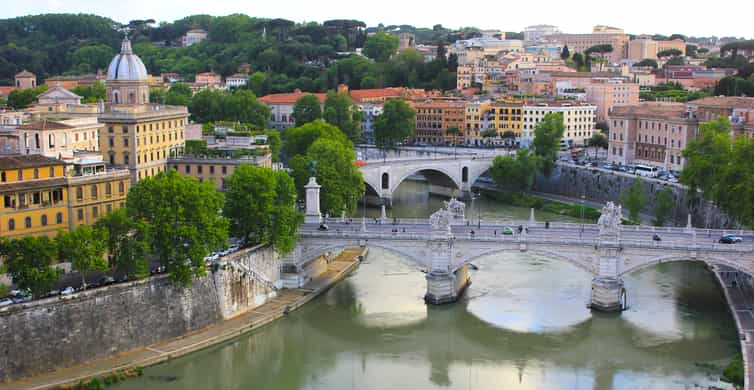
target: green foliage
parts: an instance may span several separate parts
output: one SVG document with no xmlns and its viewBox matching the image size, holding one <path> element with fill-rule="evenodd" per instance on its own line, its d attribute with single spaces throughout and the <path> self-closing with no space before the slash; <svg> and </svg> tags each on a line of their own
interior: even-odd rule
<svg viewBox="0 0 754 390">
<path fill-rule="evenodd" d="M 682 55 L 682 54 L 681 50 L 677 49 L 667 49 L 661 51 L 657 53 L 657 57 L 659 58 L 670 57 L 677 57 Z"/>
<path fill-rule="evenodd" d="M 271 113 L 270 109 L 264 104 L 258 101 L 255 96 L 250 90 L 240 89 L 234 92 L 225 92 L 217 90 L 206 89 L 194 95 L 188 106 L 193 120 L 199 122 L 236 121 L 252 125 L 259 129 L 265 128 Z"/>
<path fill-rule="evenodd" d="M 207 140 L 186 140 L 184 148 L 185 153 L 193 155 L 198 156 L 206 155 L 208 150 L 207 144 Z"/>
<path fill-rule="evenodd" d="M 82 74 L 91 73 L 95 73 L 99 70 L 106 70 L 115 53 L 113 49 L 110 46 L 101 44 L 84 46 L 78 48 L 72 55 L 72 65 L 77 72 Z"/>
<path fill-rule="evenodd" d="M 490 170 L 490 174 L 493 180 L 498 187 L 510 190 L 519 191 L 531 191 L 538 168 L 538 157 L 527 148 L 522 148 L 517 151 L 515 158 L 509 155 L 496 157 Z"/>
<path fill-rule="evenodd" d="M 91 85 L 87 86 L 80 86 L 72 90 L 72 92 L 82 97 L 82 103 L 97 103 L 100 101 L 106 101 L 106 87 L 101 81 L 97 81 Z"/>
<path fill-rule="evenodd" d="M 378 148 L 389 148 L 393 147 L 409 138 L 413 137 L 415 130 L 415 120 L 416 114 L 415 110 L 404 101 L 400 99 L 390 99 L 384 104 L 383 113 L 376 117 L 373 124 L 375 136 L 375 142 Z"/>
<path fill-rule="evenodd" d="M 608 141 L 607 137 L 603 134 L 601 133 L 595 132 L 587 142 L 589 146 L 594 147 L 596 147 L 606 149 L 608 148 Z"/>
<path fill-rule="evenodd" d="M 252 133 L 252 135 L 263 134 L 267 136 L 267 143 L 269 147 L 270 151 L 272 155 L 272 161 L 277 163 L 280 159 L 280 152 L 282 145 L 282 141 L 280 135 L 280 133 L 274 130 L 267 130 L 263 132 Z"/>
<path fill-rule="evenodd" d="M 714 90 L 714 95 L 737 96 L 754 96 L 754 80 L 749 80 L 734 76 L 729 76 L 721 79 L 716 86 Z"/>
<path fill-rule="evenodd" d="M 657 69 L 659 65 L 658 64 L 656 60 L 652 59 L 644 59 L 634 64 L 633 66 L 640 67 L 653 67 L 651 68 Z"/>
<path fill-rule="evenodd" d="M 35 298 L 41 297 L 51 289 L 60 277 L 61 271 L 52 267 L 58 256 L 57 247 L 55 241 L 45 236 L 25 236 L 25 237 L 4 242 L 2 246 L 5 268 L 16 286 L 21 289 L 29 289 Z"/>
<path fill-rule="evenodd" d="M 350 96 L 346 93 L 342 93 L 328 92 L 324 107 L 324 118 L 326 122 L 335 126 L 341 130 L 353 143 L 360 143 L 362 139 L 362 131 L 361 127 L 363 118 L 363 114 L 357 105 L 352 104 Z"/>
<path fill-rule="evenodd" d="M 674 199 L 672 191 L 667 187 L 660 191 L 657 195 L 655 205 L 655 218 L 653 222 L 655 226 L 663 226 L 670 215 L 674 205 Z"/>
<path fill-rule="evenodd" d="M 287 129 L 284 135 L 285 141 L 283 148 L 285 154 L 288 158 L 292 158 L 298 155 L 305 155 L 312 144 L 319 139 L 323 138 L 332 139 L 341 143 L 350 145 L 350 143 L 344 134 L 337 127 L 319 120 L 305 124 L 304 126 L 291 128 Z"/>
<path fill-rule="evenodd" d="M 140 279 L 149 276 L 149 257 L 150 243 L 149 226 L 142 220 L 130 218 L 125 208 L 120 208 L 110 213 L 96 222 L 96 228 L 107 232 L 107 250 L 111 267 L 124 272 L 130 278 Z"/>
<path fill-rule="evenodd" d="M 313 121 L 322 118 L 322 110 L 318 97 L 309 93 L 296 100 L 293 109 L 293 116 L 295 120 L 295 124 L 297 127 Z"/>
<path fill-rule="evenodd" d="M 193 95 L 193 91 L 191 89 L 187 84 L 183 83 L 173 83 L 170 87 L 165 97 L 164 103 L 168 105 L 184 106 L 188 106 L 190 102 Z"/>
<path fill-rule="evenodd" d="M 562 60 L 568 60 L 570 57 L 570 51 L 567 46 L 566 44 L 561 51 L 561 56 L 560 56 Z"/>
<path fill-rule="evenodd" d="M 680 177 L 681 182 L 689 187 L 689 191 L 693 194 L 699 189 L 704 192 L 705 197 L 712 200 L 719 198 L 721 192 L 726 190 L 720 187 L 719 177 L 730 158 L 731 139 L 729 134 L 731 127 L 729 121 L 725 118 L 721 117 L 714 121 L 701 124 L 698 136 L 690 141 L 682 153 L 686 163 Z"/>
<path fill-rule="evenodd" d="M 392 35 L 382 32 L 378 32 L 367 38 L 364 48 L 364 54 L 378 62 L 386 62 L 397 51 L 399 44 L 398 38 Z"/>
<path fill-rule="evenodd" d="M 103 229 L 97 229 L 87 225 L 80 225 L 70 232 L 61 231 L 56 239 L 60 258 L 60 260 L 70 262 L 74 268 L 80 273 L 82 280 L 82 285 L 86 287 L 85 278 L 86 274 L 90 272 L 101 271 L 103 272 L 108 270 L 108 263 L 105 257 L 105 252 L 107 248 L 107 231 Z"/>
<path fill-rule="evenodd" d="M 641 211 L 645 206 L 647 201 L 641 180 L 636 179 L 633 183 L 621 196 L 621 202 L 629 209 L 629 219 L 634 222 L 640 222 L 639 215 Z"/>
<path fill-rule="evenodd" d="M 739 386 L 743 386 L 744 384 L 745 370 L 742 356 L 738 355 L 727 365 L 723 372 L 723 380 L 735 384 Z"/>
<path fill-rule="evenodd" d="M 295 167 L 292 163 L 294 175 L 298 177 L 297 185 L 301 181 L 301 177 L 308 174 L 301 171 L 308 168 L 308 162 L 317 161 L 317 182 L 322 186 L 320 194 L 320 202 L 322 211 L 331 215 L 340 215 L 344 210 L 348 215 L 354 212 L 364 191 L 364 185 L 361 173 L 353 162 L 356 156 L 350 143 L 343 143 L 331 138 L 320 138 L 311 145 L 307 151 L 305 160 L 297 159 Z M 303 161 L 307 164 L 302 166 Z"/>
<path fill-rule="evenodd" d="M 670 83 L 661 83 L 654 87 L 650 88 L 650 91 L 640 93 L 640 98 L 647 101 L 668 100 L 679 102 L 685 102 L 702 98 L 710 95 L 709 91 L 704 90 L 698 91 L 687 91 L 681 84 L 672 82 Z"/>
<path fill-rule="evenodd" d="M 165 104 L 166 98 L 166 93 L 163 89 L 159 88 L 150 88 L 149 93 L 149 101 L 150 103 L 161 104 Z"/>
<path fill-rule="evenodd" d="M 4 297 L 8 295 L 10 292 L 11 291 L 11 287 L 7 285 L 3 284 L 0 284 L 0 297 Z"/>
<path fill-rule="evenodd" d="M 8 106 L 15 109 L 22 109 L 27 107 L 34 103 L 38 95 L 39 95 L 47 90 L 47 85 L 41 85 L 36 88 L 23 90 L 14 90 L 9 93 L 7 101 Z"/>
<path fill-rule="evenodd" d="M 166 267 L 173 281 L 183 285 L 190 284 L 194 276 L 205 275 L 205 264 L 204 257 L 211 251 L 224 246 L 227 241 L 228 223 L 219 213 L 223 206 L 223 195 L 215 191 L 214 184 L 208 181 L 200 184 L 193 178 L 180 176 L 174 169 L 166 173 L 144 179 L 131 188 L 127 200 L 127 209 L 131 217 L 150 225 L 150 242 L 152 251 Z"/>
<path fill-rule="evenodd" d="M 563 115 L 560 113 L 547 113 L 544 117 L 542 121 L 537 124 L 534 133 L 534 139 L 532 143 L 535 155 L 537 156 L 543 174 L 549 176 L 554 168 L 560 143 L 564 133 Z"/>
<path fill-rule="evenodd" d="M 285 254 L 294 248 L 298 226 L 303 222 L 303 216 L 295 210 L 296 192 L 292 179 L 283 171 L 276 172 L 271 169 L 243 164 L 236 169 L 226 182 L 226 200 L 223 214 L 230 220 L 230 229 L 234 235 L 243 239 L 248 244 L 271 244 L 279 253 Z"/>
</svg>

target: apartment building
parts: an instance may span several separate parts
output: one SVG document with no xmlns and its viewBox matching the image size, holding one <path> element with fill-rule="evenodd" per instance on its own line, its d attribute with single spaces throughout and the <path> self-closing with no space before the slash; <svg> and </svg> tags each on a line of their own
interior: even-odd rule
<svg viewBox="0 0 754 390">
<path fill-rule="evenodd" d="M 524 36 L 524 40 L 527 42 L 533 42 L 546 41 L 550 35 L 558 34 L 561 32 L 556 26 L 550 25 L 536 25 L 525 27 L 523 32 Z"/>
<path fill-rule="evenodd" d="M 672 170 L 679 170 L 683 168 L 684 160 L 681 153 L 691 139 L 696 136 L 698 128 L 698 121 L 689 113 L 686 104 L 680 103 L 652 102 L 644 102 L 639 104 L 616 107 L 611 111 L 609 123 L 611 131 L 609 137 L 608 160 L 618 164 L 646 164 L 661 167 Z"/>
<path fill-rule="evenodd" d="M 523 105 L 523 127 L 520 142 L 521 146 L 529 146 L 533 140 L 536 127 L 544 118 L 549 113 L 562 113 L 564 128 L 563 141 L 570 146 L 574 146 L 585 145 L 586 141 L 591 137 L 595 130 L 595 115 L 597 107 L 591 104 L 571 101 L 550 101 L 546 102 L 527 103 Z"/>
<path fill-rule="evenodd" d="M 416 111 L 416 129 L 414 137 L 415 142 L 431 144 L 458 143 L 462 143 L 463 138 L 462 132 L 465 127 L 465 103 L 460 101 L 429 100 L 427 101 L 414 101 L 413 106 Z M 451 135 L 446 131 L 450 128 L 456 128 L 460 131 L 458 135 Z"/>
<path fill-rule="evenodd" d="M 594 26 L 592 33 L 584 34 L 552 34 L 547 36 L 548 40 L 555 42 L 568 47 L 571 53 L 582 53 L 594 46 L 599 45 L 612 45 L 613 51 L 605 56 L 610 63 L 616 63 L 626 58 L 628 54 L 629 36 L 621 29 L 605 26 Z"/>
<path fill-rule="evenodd" d="M 635 83 L 629 83 L 621 78 L 594 78 L 585 88 L 586 96 L 586 100 L 597 107 L 596 118 L 596 122 L 604 122 L 608 120 L 609 112 L 615 107 L 635 104 L 639 104 L 639 84 Z"/>
<path fill-rule="evenodd" d="M 207 31 L 200 29 L 191 29 L 185 33 L 185 34 L 181 39 L 181 43 L 183 47 L 188 47 L 194 44 L 199 43 L 206 39 L 208 35 Z"/>
<path fill-rule="evenodd" d="M 96 117 L 83 117 L 79 118 L 55 120 L 43 119 L 30 122 L 17 127 L 20 148 L 17 152 L 23 154 L 40 154 L 52 158 L 56 158 L 71 161 L 75 151 L 99 151 L 99 134 L 104 125 L 99 123 Z"/>
</svg>

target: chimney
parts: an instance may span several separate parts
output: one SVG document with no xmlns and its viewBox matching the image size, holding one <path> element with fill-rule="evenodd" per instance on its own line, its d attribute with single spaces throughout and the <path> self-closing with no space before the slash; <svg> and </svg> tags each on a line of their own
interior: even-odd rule
<svg viewBox="0 0 754 390">
<path fill-rule="evenodd" d="M 349 91 L 349 89 L 347 85 L 343 84 L 339 84 L 337 87 L 337 93 L 348 93 Z"/>
</svg>

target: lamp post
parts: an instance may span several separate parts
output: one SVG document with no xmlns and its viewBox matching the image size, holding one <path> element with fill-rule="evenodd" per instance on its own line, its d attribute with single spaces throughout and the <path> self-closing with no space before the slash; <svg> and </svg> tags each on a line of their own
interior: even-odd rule
<svg viewBox="0 0 754 390">
<path fill-rule="evenodd" d="M 366 187 L 365 185 L 363 196 L 362 218 L 362 226 L 361 228 L 362 232 L 366 232 L 366 221 L 365 217 L 366 209 L 366 200 L 367 192 Z"/>
<path fill-rule="evenodd" d="M 580 225 L 581 223 L 580 232 L 580 238 L 581 240 L 583 234 L 584 228 L 584 208 L 585 196 L 583 193 L 580 198 L 580 206 L 581 204 L 580 211 Z"/>
</svg>

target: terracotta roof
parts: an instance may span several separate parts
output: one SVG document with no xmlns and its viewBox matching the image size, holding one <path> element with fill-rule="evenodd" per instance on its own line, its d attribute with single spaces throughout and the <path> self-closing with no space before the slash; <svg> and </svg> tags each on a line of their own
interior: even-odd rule
<svg viewBox="0 0 754 390">
<path fill-rule="evenodd" d="M 711 97 L 707 97 L 689 102 L 690 105 L 695 105 L 722 108 L 739 108 L 754 109 L 754 97 L 743 97 L 721 96 L 713 96 Z"/>
<path fill-rule="evenodd" d="M 6 95 L 15 90 L 16 90 L 16 87 L 12 86 L 0 86 L 0 95 Z"/>
<path fill-rule="evenodd" d="M 317 97 L 321 104 L 323 104 L 326 98 L 326 94 L 320 93 L 314 93 L 294 92 L 292 93 L 287 93 L 273 94 L 262 96 L 258 100 L 266 104 L 294 104 L 301 97 L 305 95 L 313 95 Z"/>
<path fill-rule="evenodd" d="M 219 75 L 213 72 L 204 72 L 196 74 L 196 76 L 211 77 L 219 76 Z"/>
<path fill-rule="evenodd" d="M 0 169 L 14 169 L 45 166 L 56 165 L 61 165 L 65 163 L 61 160 L 40 155 L 33 154 L 31 155 L 16 155 L 0 156 Z"/>
<path fill-rule="evenodd" d="M 398 98 L 403 97 L 406 92 L 403 88 L 391 87 L 387 88 L 373 89 L 368 89 L 352 90 L 348 92 L 354 102 L 357 103 L 361 102 L 365 100 L 379 99 L 394 98 Z"/>
<path fill-rule="evenodd" d="M 619 74 L 607 72 L 550 72 L 551 77 L 579 78 L 596 78 L 594 77 L 603 78 L 615 78 L 624 77 Z"/>
<path fill-rule="evenodd" d="M 15 75 L 15 78 L 36 78 L 36 75 L 26 70 L 24 70 L 19 73 Z"/>
<path fill-rule="evenodd" d="M 62 123 L 53 121 L 43 120 L 39 120 L 18 126 L 17 128 L 21 130 L 54 130 L 71 129 L 75 127 Z"/>
<path fill-rule="evenodd" d="M 637 105 L 615 106 L 612 109 L 609 115 L 610 117 L 615 116 L 634 115 L 648 117 L 672 118 L 685 119 L 687 110 L 686 104 L 682 103 L 660 102 L 644 102 Z"/>
</svg>

